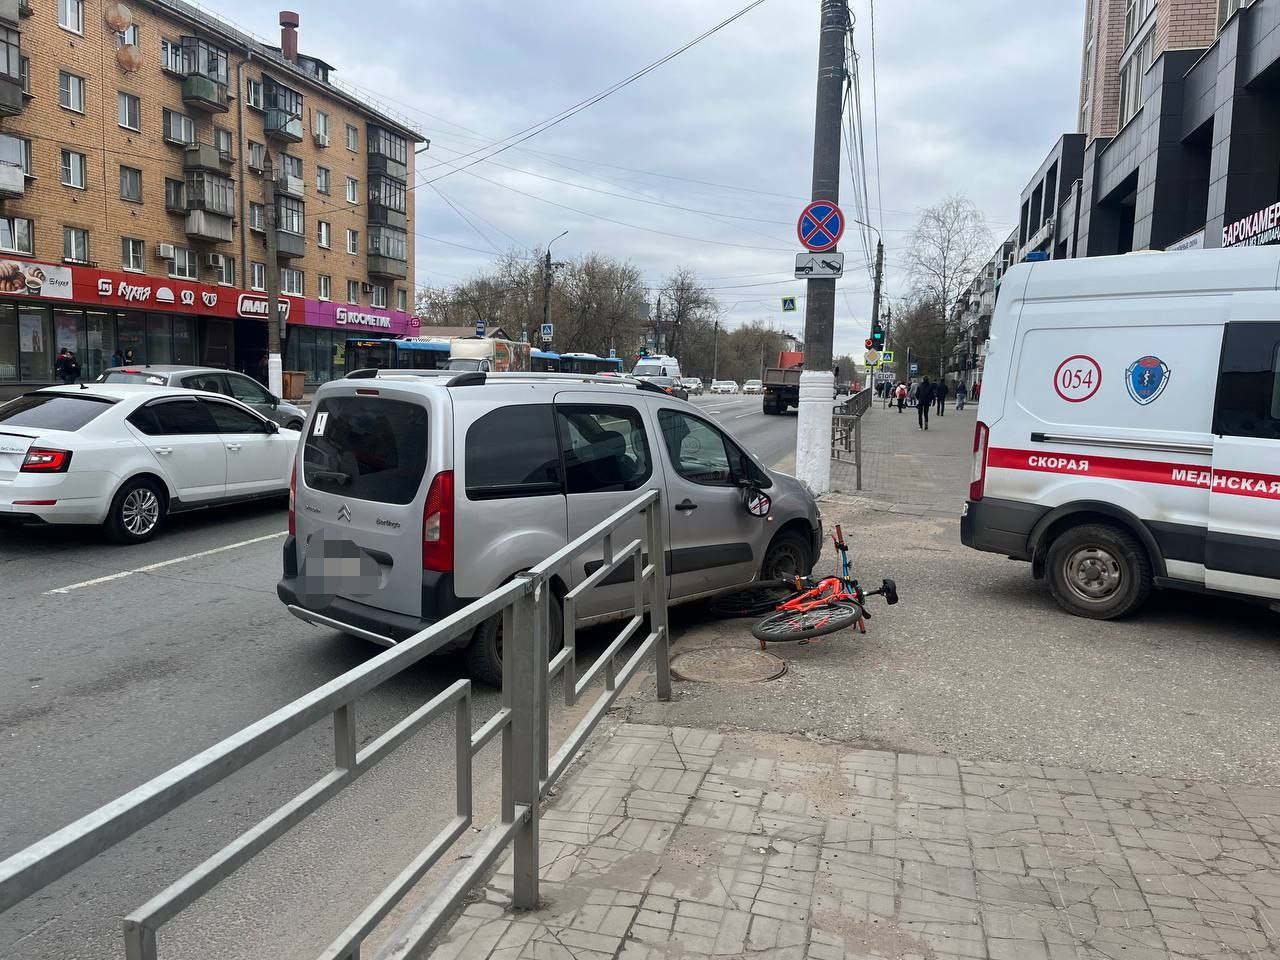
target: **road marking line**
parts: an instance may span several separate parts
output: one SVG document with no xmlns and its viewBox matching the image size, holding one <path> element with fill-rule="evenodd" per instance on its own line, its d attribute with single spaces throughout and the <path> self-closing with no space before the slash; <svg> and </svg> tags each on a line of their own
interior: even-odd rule
<svg viewBox="0 0 1280 960">
<path fill-rule="evenodd" d="M 118 580 L 139 573 L 145 573 L 183 562 L 278 538 L 287 535 L 287 530 L 275 533 L 159 562 L 58 588 L 44 591 L 43 595 L 54 595 L 65 594 L 87 587 Z"/>
<path fill-rule="evenodd" d="M 753 411 L 735 416 L 734 419 L 742 419 L 742 418 L 756 415 L 760 411 Z"/>
</svg>

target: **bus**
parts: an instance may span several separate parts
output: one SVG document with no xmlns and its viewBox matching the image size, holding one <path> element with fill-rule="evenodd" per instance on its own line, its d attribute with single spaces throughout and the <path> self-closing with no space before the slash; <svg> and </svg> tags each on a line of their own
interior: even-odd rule
<svg viewBox="0 0 1280 960">
<path fill-rule="evenodd" d="M 530 354 L 530 370 L 534 372 L 560 372 L 560 366 L 561 358 L 559 354 L 552 352 L 534 349 Z"/>
<path fill-rule="evenodd" d="M 619 375 L 623 374 L 623 364 L 621 358 L 606 358 L 593 354 L 577 352 L 560 354 L 560 372 L 599 375 L 604 374 Z"/>
<path fill-rule="evenodd" d="M 439 338 L 419 339 L 353 339 L 346 340 L 346 371 L 371 368 L 377 369 L 435 370 L 447 368 L 450 356 L 450 344 L 448 340 Z"/>
</svg>

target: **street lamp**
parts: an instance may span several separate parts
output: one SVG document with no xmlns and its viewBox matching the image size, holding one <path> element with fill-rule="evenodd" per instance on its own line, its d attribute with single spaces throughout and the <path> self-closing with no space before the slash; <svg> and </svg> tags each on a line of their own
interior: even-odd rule
<svg viewBox="0 0 1280 960">
<path fill-rule="evenodd" d="M 544 264 L 544 270 L 543 327 L 550 323 L 550 296 L 552 285 L 552 271 L 551 246 L 558 240 L 566 236 L 569 231 L 565 230 L 547 243 Z"/>
</svg>

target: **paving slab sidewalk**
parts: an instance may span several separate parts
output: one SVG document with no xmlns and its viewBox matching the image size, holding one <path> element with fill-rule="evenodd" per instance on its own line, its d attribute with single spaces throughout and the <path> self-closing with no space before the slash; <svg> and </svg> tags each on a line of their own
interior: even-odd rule
<svg viewBox="0 0 1280 960">
<path fill-rule="evenodd" d="M 1280 788 L 1245 787 L 1011 763 L 967 763 L 950 758 L 860 749 L 805 738 L 622 723 L 603 739 L 567 781 L 541 820 L 543 907 L 524 914 L 509 910 L 510 873 L 501 871 L 464 912 L 432 954 L 437 958 L 559 958 L 573 960 L 728 957 L 810 960 L 989 958 L 993 960 L 1155 960 L 1162 957 L 1280 959 Z"/>
</svg>

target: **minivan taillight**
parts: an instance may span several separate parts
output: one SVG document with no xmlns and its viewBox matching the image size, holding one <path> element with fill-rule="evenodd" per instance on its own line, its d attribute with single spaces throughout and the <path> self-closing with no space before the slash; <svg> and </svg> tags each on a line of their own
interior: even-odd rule
<svg viewBox="0 0 1280 960">
<path fill-rule="evenodd" d="M 288 533 L 291 537 L 296 535 L 296 497 L 297 465 L 295 460 L 292 472 L 289 490 L 288 507 Z"/>
<path fill-rule="evenodd" d="M 433 478 L 426 499 L 423 512 L 423 542 L 422 561 L 423 569 L 443 573 L 452 572 L 454 563 L 454 476 L 452 471 L 442 471 Z"/>
<path fill-rule="evenodd" d="M 69 451 L 48 448 L 30 447 L 26 454 L 20 472 L 58 473 L 68 471 L 72 455 Z"/>
<path fill-rule="evenodd" d="M 989 427 L 981 421 L 977 421 L 975 425 L 972 469 L 969 496 L 969 501 L 980 501 L 983 497 L 984 493 L 989 434 Z"/>
</svg>

